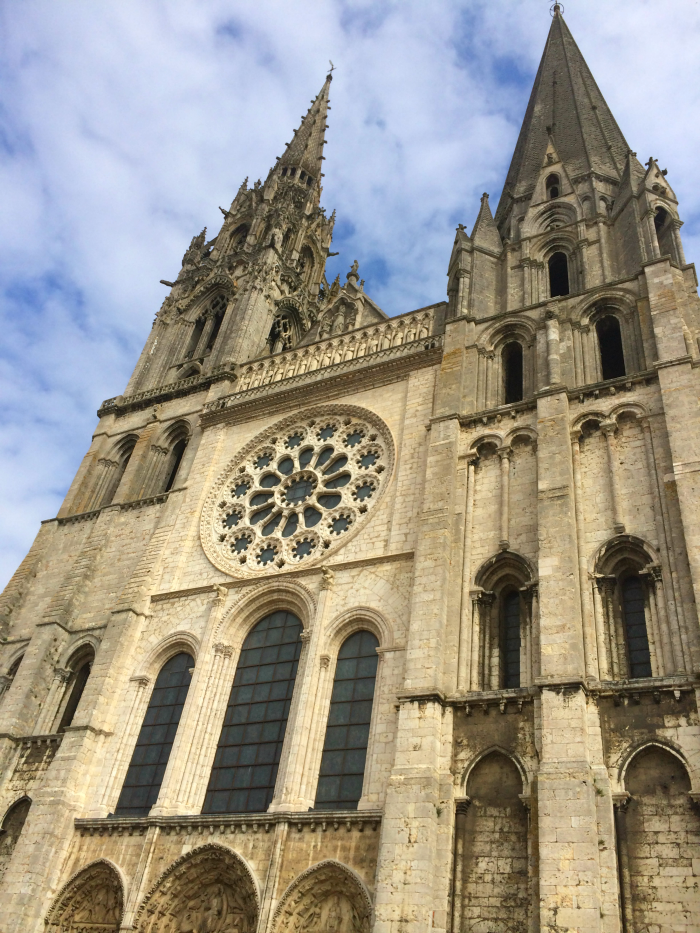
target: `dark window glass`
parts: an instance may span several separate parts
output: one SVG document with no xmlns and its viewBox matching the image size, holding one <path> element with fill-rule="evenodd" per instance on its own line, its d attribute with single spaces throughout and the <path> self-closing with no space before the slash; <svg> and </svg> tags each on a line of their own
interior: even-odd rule
<svg viewBox="0 0 700 933">
<path fill-rule="evenodd" d="M 91 670 L 92 658 L 80 666 L 73 676 L 72 681 L 68 688 L 70 692 L 66 705 L 57 730 L 59 732 L 63 732 L 72 722 L 79 703 L 84 691 Z"/>
<path fill-rule="evenodd" d="M 622 583 L 622 593 L 623 611 L 627 642 L 629 669 L 630 678 L 652 677 L 652 673 L 648 638 L 646 624 L 643 587 L 638 577 L 630 577 Z"/>
<path fill-rule="evenodd" d="M 185 355 L 184 359 L 191 359 L 196 351 L 204 329 L 205 321 L 205 317 L 200 317 L 195 324 L 193 328 Z"/>
<path fill-rule="evenodd" d="M 193 657 L 186 653 L 180 653 L 171 658 L 161 669 L 156 681 L 115 811 L 115 816 L 146 816 L 157 799 L 191 680 L 190 670 L 194 665 Z"/>
<path fill-rule="evenodd" d="M 207 350 L 212 350 L 218 337 L 224 317 L 224 313 L 218 313 L 215 318 L 213 326 L 207 342 Z"/>
<path fill-rule="evenodd" d="M 568 264 L 567 256 L 561 252 L 556 252 L 550 258 L 548 264 L 549 268 L 550 290 L 551 297 L 564 296 L 568 295 L 570 291 L 569 283 Z"/>
<path fill-rule="evenodd" d="M 356 809 L 361 798 L 378 660 L 376 650 L 379 642 L 371 632 L 361 631 L 350 636 L 343 644 L 338 655 L 315 804 L 316 810 L 343 809 Z"/>
<path fill-rule="evenodd" d="M 247 636 L 243 644 L 203 807 L 203 813 L 265 812 L 272 799 L 294 686 L 301 647 L 301 621 L 291 613 L 278 611 L 262 619 Z"/>
<path fill-rule="evenodd" d="M 175 444 L 171 452 L 171 462 L 169 474 L 165 487 L 165 492 L 169 491 L 173 486 L 189 440 L 183 438 Z"/>
<path fill-rule="evenodd" d="M 603 380 L 617 378 L 626 375 L 622 342 L 619 320 L 614 315 L 607 315 L 599 320 L 596 324 L 600 353 Z"/>
<path fill-rule="evenodd" d="M 503 350 L 503 362 L 505 389 L 505 403 L 509 404 L 523 400 L 523 351 L 522 346 L 518 341 L 507 343 Z"/>
<path fill-rule="evenodd" d="M 502 667 L 504 688 L 515 688 L 520 686 L 520 598 L 518 592 L 512 592 L 503 599 L 503 633 L 502 646 L 503 656 Z"/>
</svg>

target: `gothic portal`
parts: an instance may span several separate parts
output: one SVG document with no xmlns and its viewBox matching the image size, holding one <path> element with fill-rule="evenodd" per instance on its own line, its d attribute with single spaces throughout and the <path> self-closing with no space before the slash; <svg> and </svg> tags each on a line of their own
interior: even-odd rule
<svg viewBox="0 0 700 933">
<path fill-rule="evenodd" d="M 56 518 L 47 520 L 2 597 L 0 659 L 0 928 L 6 933 L 133 930 L 142 933 L 699 933 L 700 922 L 700 731 L 698 727 L 700 556 L 700 309 L 695 268 L 684 260 L 678 203 L 665 170 L 631 151 L 555 4 L 551 29 L 495 216 L 485 194 L 471 235 L 460 224 L 449 261 L 447 299 L 389 319 L 365 291 L 355 262 L 342 283 L 325 276 L 335 217 L 319 205 L 331 74 L 264 183 L 242 184 L 215 237 L 194 236 L 126 389 L 100 406 L 98 429 Z"/>
</svg>

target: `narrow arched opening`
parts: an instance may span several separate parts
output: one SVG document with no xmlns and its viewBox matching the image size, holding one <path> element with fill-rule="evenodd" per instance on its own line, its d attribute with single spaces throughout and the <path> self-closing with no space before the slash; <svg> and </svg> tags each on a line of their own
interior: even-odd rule
<svg viewBox="0 0 700 933">
<path fill-rule="evenodd" d="M 202 315 L 195 323 L 192 330 L 184 358 L 187 360 L 193 357 L 198 347 L 205 325 L 205 319 Z"/>
<path fill-rule="evenodd" d="M 94 649 L 89 646 L 79 651 L 68 664 L 69 675 L 61 704 L 58 711 L 56 732 L 63 733 L 72 723 L 89 678 L 94 660 Z"/>
<path fill-rule="evenodd" d="M 549 259 L 548 263 L 550 287 L 550 294 L 551 298 L 568 295 L 570 290 L 568 260 L 567 255 L 563 252 L 559 251 L 554 253 Z"/>
<path fill-rule="evenodd" d="M 628 576 L 621 581 L 620 586 L 621 603 L 625 634 L 629 678 L 634 679 L 652 676 L 652 667 L 646 617 L 645 596 L 642 583 L 638 575 L 634 574 Z"/>
<path fill-rule="evenodd" d="M 547 177 L 546 182 L 547 199 L 552 200 L 558 198 L 561 192 L 560 179 L 556 173 L 552 173 Z"/>
<path fill-rule="evenodd" d="M 24 797 L 13 805 L 7 812 L 3 820 L 0 832 L 0 880 L 4 874 L 9 864 L 15 847 L 18 841 L 29 813 L 31 801 L 28 797 Z"/>
<path fill-rule="evenodd" d="M 188 438 L 182 438 L 173 446 L 170 457 L 169 472 L 166 482 L 164 491 L 167 492 L 171 490 L 174 484 L 185 452 L 188 444 Z"/>
<path fill-rule="evenodd" d="M 620 323 L 617 317 L 613 315 L 606 315 L 598 320 L 596 324 L 596 331 L 598 339 L 602 374 L 603 380 L 618 378 L 626 375 Z"/>
<path fill-rule="evenodd" d="M 506 689 L 520 687 L 521 681 L 521 626 L 520 595 L 516 589 L 510 589 L 501 596 L 501 686 Z"/>
<path fill-rule="evenodd" d="M 505 345 L 502 354 L 504 382 L 504 389 L 505 405 L 521 401 L 524 396 L 523 346 L 517 341 L 511 341 Z"/>
</svg>

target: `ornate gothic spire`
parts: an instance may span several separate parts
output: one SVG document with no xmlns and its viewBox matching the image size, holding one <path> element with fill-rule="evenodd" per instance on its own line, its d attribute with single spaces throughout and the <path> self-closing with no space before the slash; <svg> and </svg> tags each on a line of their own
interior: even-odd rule
<svg viewBox="0 0 700 933">
<path fill-rule="evenodd" d="M 320 185 L 320 180 L 324 146 L 327 114 L 329 107 L 329 90 L 333 75 L 329 73 L 320 92 L 312 102 L 307 114 L 303 118 L 301 124 L 279 161 L 280 166 L 295 167 L 299 170 L 303 170 Z"/>
<path fill-rule="evenodd" d="M 574 176 L 595 172 L 618 183 L 625 167 L 629 147 L 562 16 L 559 6 L 555 4 L 553 20 L 496 215 L 497 223 L 505 216 L 512 199 L 528 195 L 537 180 L 550 137 L 569 175 Z"/>
</svg>

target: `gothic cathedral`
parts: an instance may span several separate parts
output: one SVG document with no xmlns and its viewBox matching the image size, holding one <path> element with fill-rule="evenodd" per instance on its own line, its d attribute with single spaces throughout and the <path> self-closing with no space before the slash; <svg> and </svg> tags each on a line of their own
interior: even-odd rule
<svg viewBox="0 0 700 933">
<path fill-rule="evenodd" d="M 355 262 L 342 283 L 324 276 L 336 217 L 319 204 L 331 74 L 263 184 L 241 185 L 216 236 L 193 238 L 124 393 L 102 403 L 93 440 L 57 516 L 46 521 L 2 597 L 0 613 L 0 929 L 5 933 L 692 933 L 700 932 L 700 406 L 700 305 L 695 268 L 684 260 L 677 200 L 665 170 L 631 151 L 555 3 L 551 29 L 495 216 L 485 194 L 471 234 L 459 225 L 448 267 L 447 299 L 390 319 L 367 294 Z"/>
</svg>

